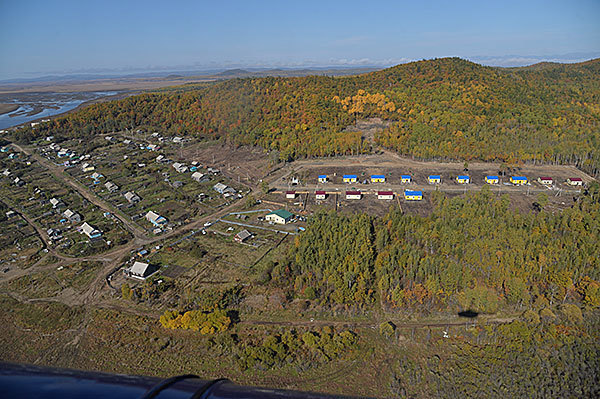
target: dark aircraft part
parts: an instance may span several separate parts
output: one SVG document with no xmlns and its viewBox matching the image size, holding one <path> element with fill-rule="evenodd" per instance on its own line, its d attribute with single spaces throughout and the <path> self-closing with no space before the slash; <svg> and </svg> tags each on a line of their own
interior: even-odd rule
<svg viewBox="0 0 600 399">
<path fill-rule="evenodd" d="M 120 399 L 231 399 L 235 398 L 250 399 L 262 398 L 267 399 L 311 399 L 344 398 L 339 396 L 294 391 L 280 390 L 236 385 L 227 379 L 203 380 L 194 375 L 184 375 L 163 379 L 150 377 L 113 374 L 4 363 L 0 363 L 0 398 L 70 399 L 75 398 L 93 399 L 97 398 Z"/>
</svg>

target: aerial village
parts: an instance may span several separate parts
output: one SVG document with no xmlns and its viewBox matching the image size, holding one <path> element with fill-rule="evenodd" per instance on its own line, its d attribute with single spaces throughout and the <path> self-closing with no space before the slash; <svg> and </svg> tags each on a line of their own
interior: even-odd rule
<svg viewBox="0 0 600 399">
<path fill-rule="evenodd" d="M 114 266 L 108 276 L 116 288 L 126 280 L 142 282 L 160 271 L 161 276 L 176 278 L 204 262 L 221 262 L 228 267 L 236 270 L 258 261 L 286 238 L 297 234 L 304 229 L 306 218 L 291 213 L 284 204 L 263 204 L 252 195 L 252 187 L 223 173 L 220 166 L 195 160 L 183 161 L 179 151 L 187 140 L 180 137 L 168 137 L 139 131 L 128 134 L 100 136 L 90 143 L 71 140 L 58 142 L 49 136 L 27 150 L 10 144 L 0 147 L 0 190 L 3 194 L 0 203 L 4 228 L 1 233 L 0 268 L 8 273 L 35 265 L 48 256 L 57 257 L 67 264 L 76 260 L 110 263 Z M 126 259 L 115 256 L 129 254 Z M 189 252 L 190 248 L 203 248 Z"/>
<path fill-rule="evenodd" d="M 46 137 L 27 149 L 10 144 L 0 147 L 0 185 L 3 225 L 0 264 L 5 273 L 41 262 L 48 252 L 68 265 L 76 260 L 99 262 L 107 266 L 106 280 L 116 289 L 127 281 L 133 285 L 155 276 L 158 281 L 181 278 L 197 278 L 198 268 L 208 273 L 207 265 L 217 262 L 226 270 L 225 275 L 234 280 L 245 269 L 265 260 L 287 238 L 302 233 L 311 214 L 323 208 L 341 211 L 384 212 L 393 202 L 407 212 L 427 212 L 429 193 L 438 190 L 455 196 L 487 186 L 499 193 L 524 196 L 545 192 L 562 200 L 585 185 L 588 179 L 573 168 L 556 168 L 552 178 L 527 169 L 501 170 L 490 164 L 484 167 L 455 166 L 431 173 L 426 170 L 433 163 L 414 166 L 369 164 L 370 158 L 361 158 L 354 167 L 341 157 L 326 167 L 308 160 L 293 164 L 269 166 L 264 163 L 251 170 L 253 161 L 229 156 L 218 159 L 205 150 L 200 157 L 189 148 L 202 148 L 202 144 L 187 138 L 166 135 L 141 129 L 99 136 L 90 142 Z M 255 157 L 264 162 L 264 153 Z"/>
</svg>

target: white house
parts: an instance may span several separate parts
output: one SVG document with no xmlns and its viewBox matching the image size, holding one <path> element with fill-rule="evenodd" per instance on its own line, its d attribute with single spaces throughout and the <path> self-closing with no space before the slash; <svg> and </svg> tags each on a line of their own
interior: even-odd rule
<svg viewBox="0 0 600 399">
<path fill-rule="evenodd" d="M 183 164 L 178 162 L 176 162 L 172 164 L 172 166 L 177 172 L 182 173 L 186 172 L 188 167 Z"/>
<path fill-rule="evenodd" d="M 138 203 L 141 199 L 138 195 L 131 191 L 128 191 L 128 192 L 124 194 L 125 199 L 131 204 Z"/>
<path fill-rule="evenodd" d="M 105 186 L 109 191 L 110 192 L 114 192 L 118 191 L 119 187 L 115 184 L 112 182 L 107 182 L 106 181 Z"/>
<path fill-rule="evenodd" d="M 49 201 L 53 208 L 56 208 L 62 205 L 62 202 L 59 200 L 55 198 L 51 198 L 50 201 Z"/>
<path fill-rule="evenodd" d="M 82 233 L 86 235 L 91 239 L 95 239 L 101 237 L 102 233 L 98 230 L 86 222 L 80 227 L 81 234 Z"/>
<path fill-rule="evenodd" d="M 86 162 L 81 165 L 81 168 L 83 172 L 89 172 L 94 171 L 95 167 L 92 165 Z"/>
<path fill-rule="evenodd" d="M 162 226 L 162 225 L 167 223 L 167 219 L 163 217 L 152 211 L 149 211 L 145 216 L 146 219 L 155 226 L 158 227 Z"/>
<path fill-rule="evenodd" d="M 74 212 L 69 209 L 68 209 L 63 212 L 63 216 L 68 220 L 73 223 L 77 223 L 81 222 L 81 217 L 78 213 Z"/>
<path fill-rule="evenodd" d="M 144 280 L 148 278 L 157 272 L 158 272 L 158 268 L 156 266 L 150 265 L 147 263 L 137 261 L 130 267 L 124 269 L 124 273 L 127 277 L 136 278 L 134 279 Z"/>
<path fill-rule="evenodd" d="M 198 182 L 200 182 L 203 178 L 205 175 L 202 173 L 195 171 L 191 176 L 192 179 Z"/>
</svg>

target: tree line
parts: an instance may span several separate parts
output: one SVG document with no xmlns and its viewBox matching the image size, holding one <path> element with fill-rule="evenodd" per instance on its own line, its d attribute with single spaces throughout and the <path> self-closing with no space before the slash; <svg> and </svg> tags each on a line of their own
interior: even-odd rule
<svg viewBox="0 0 600 399">
<path fill-rule="evenodd" d="M 507 196 L 498 197 L 488 189 L 451 199 L 438 191 L 432 194 L 434 209 L 430 216 L 408 215 L 393 207 L 384 218 L 375 218 L 362 214 L 345 215 L 334 212 L 322 212 L 311 218 L 305 232 L 296 238 L 287 259 L 274 266 L 270 274 L 275 284 L 292 288 L 294 295 L 326 305 L 342 305 L 367 307 L 376 302 L 387 309 L 417 307 L 433 309 L 454 308 L 492 313 L 505 306 L 545 308 L 571 302 L 595 309 L 600 303 L 600 185 L 594 182 L 571 208 L 555 213 L 543 210 L 523 213 L 511 208 Z"/>
</svg>

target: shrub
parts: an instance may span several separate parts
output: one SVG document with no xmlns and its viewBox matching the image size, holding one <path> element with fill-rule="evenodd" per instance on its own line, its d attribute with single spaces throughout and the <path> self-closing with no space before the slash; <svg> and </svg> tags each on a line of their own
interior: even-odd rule
<svg viewBox="0 0 600 399">
<path fill-rule="evenodd" d="M 211 312 L 205 312 L 198 310 L 194 310 L 183 313 L 167 310 L 159 319 L 163 327 L 173 329 L 190 329 L 195 331 L 199 331 L 203 334 L 212 334 L 224 332 L 229 328 L 231 321 L 224 310 L 218 309 Z"/>
</svg>

